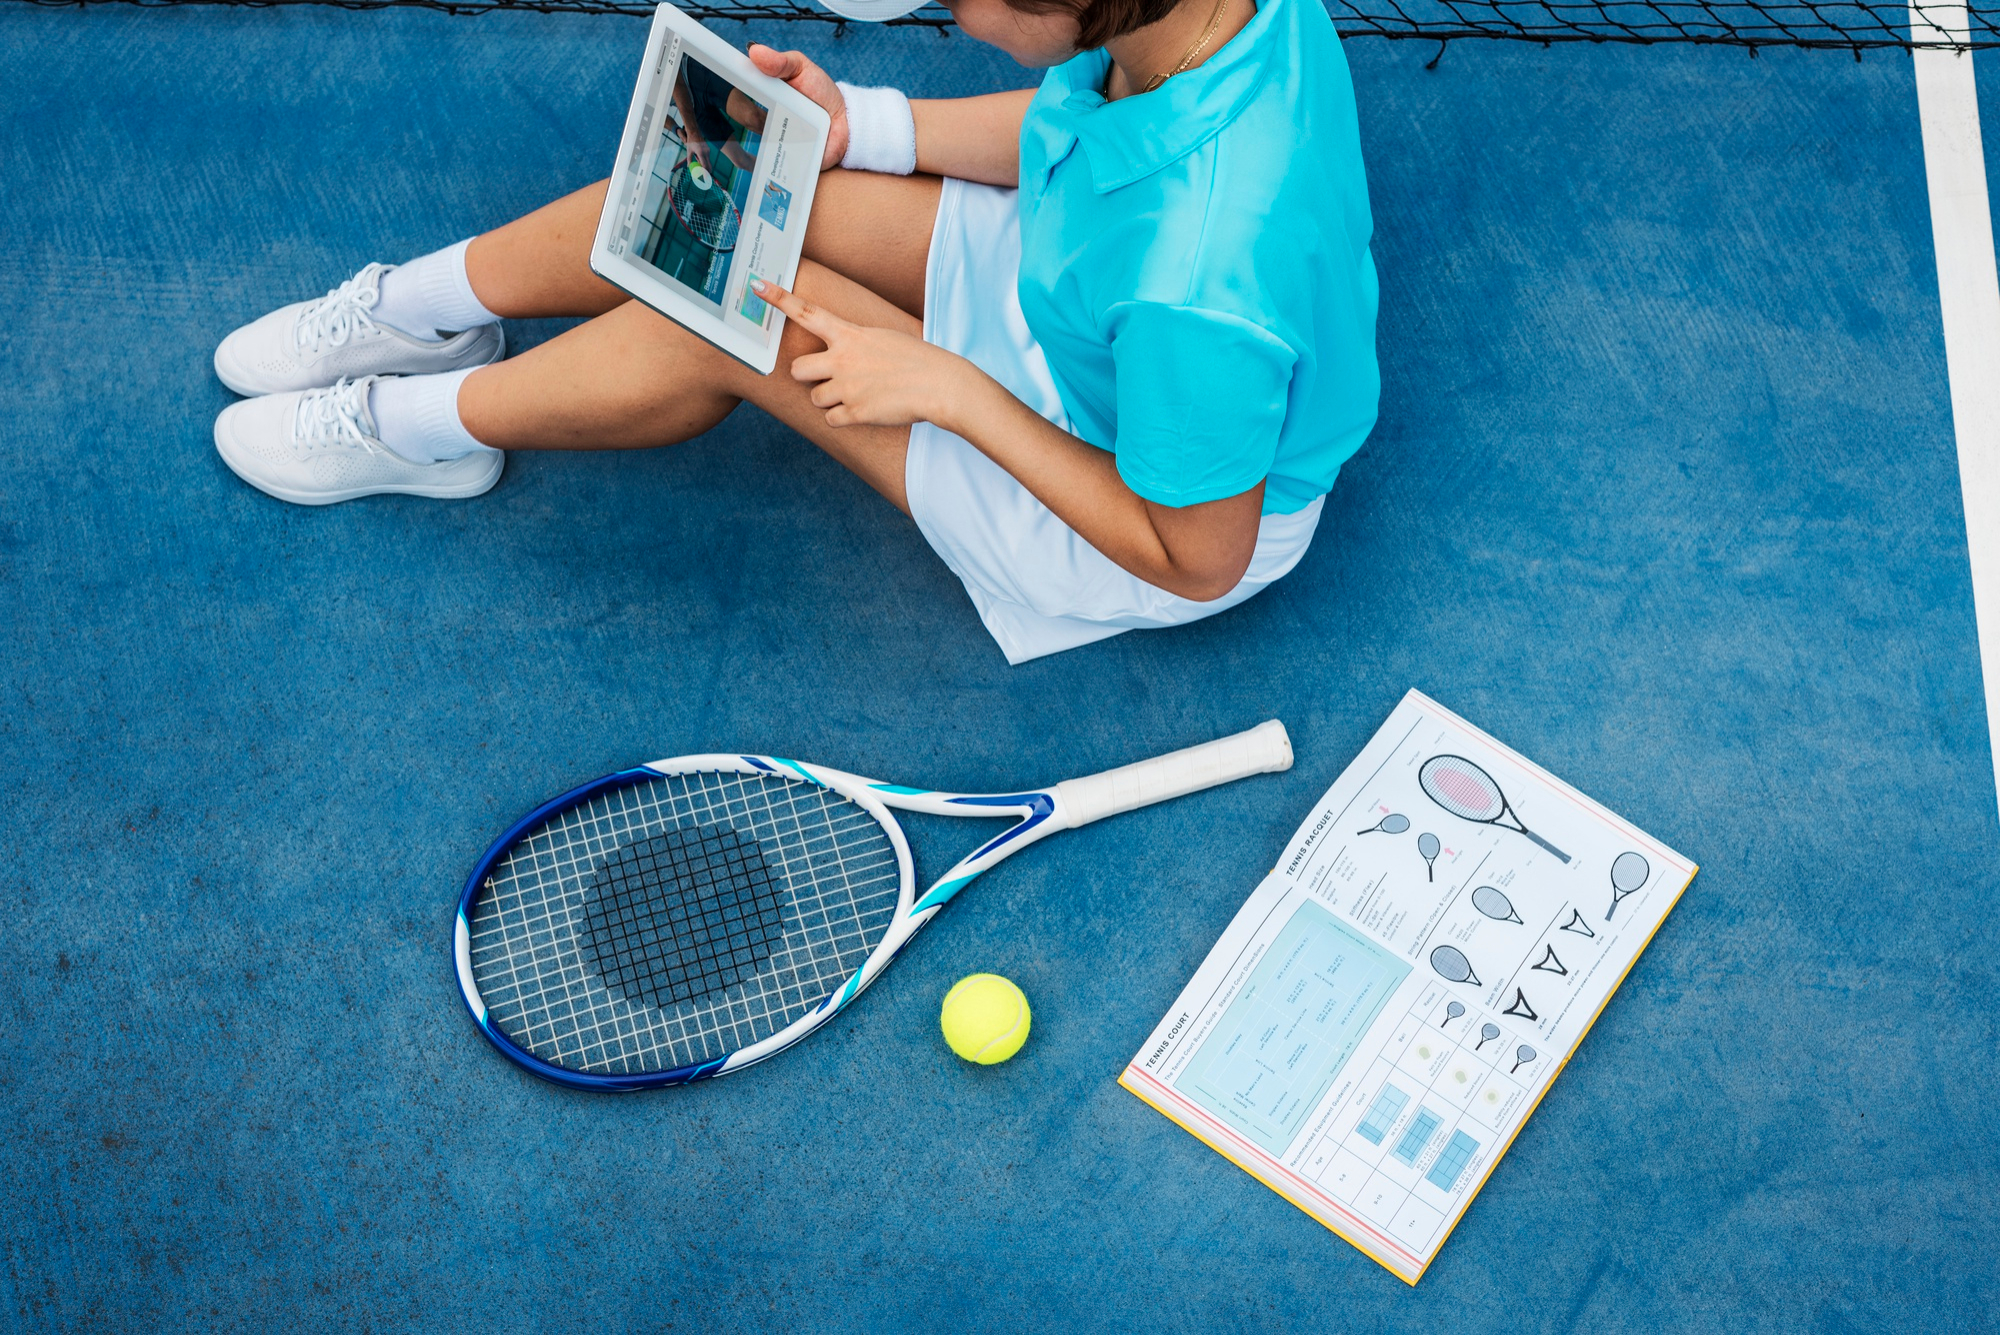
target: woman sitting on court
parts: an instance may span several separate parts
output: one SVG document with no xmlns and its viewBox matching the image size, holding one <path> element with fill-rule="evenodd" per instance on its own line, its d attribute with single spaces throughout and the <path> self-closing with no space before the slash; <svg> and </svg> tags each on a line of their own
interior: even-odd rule
<svg viewBox="0 0 2000 1335">
<path fill-rule="evenodd" d="M 216 352 L 217 371 L 234 390 L 265 396 L 231 406 L 215 425 L 221 455 L 245 480 L 278 497 L 310 505 L 386 491 L 463 498 L 493 486 L 506 449 L 654 448 L 700 436 L 747 399 L 801 432 L 909 515 L 957 576 L 1011 663 L 1134 629 L 1187 623 L 1243 601 L 1291 570 L 1313 537 L 1324 495 L 1374 423 L 1379 383 L 1373 345 L 1377 288 L 1352 86 L 1338 38 L 1316 0 L 950 0 L 960 29 L 1047 73 L 1038 90 L 932 102 L 838 84 L 800 54 L 752 47 L 753 60 L 829 110 L 832 135 L 810 224 L 794 292 L 766 292 L 789 316 L 776 373 L 763 377 L 595 276 L 587 261 L 606 187 L 591 186 L 497 230 L 394 268 L 371 264 L 324 299 L 284 308 L 232 334 Z M 504 363 L 501 317 L 598 317 Z"/>
</svg>

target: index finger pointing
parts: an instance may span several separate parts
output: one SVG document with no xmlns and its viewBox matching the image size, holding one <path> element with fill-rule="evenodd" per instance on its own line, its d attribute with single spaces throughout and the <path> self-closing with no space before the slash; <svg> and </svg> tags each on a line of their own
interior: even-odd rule
<svg viewBox="0 0 2000 1335">
<path fill-rule="evenodd" d="M 816 306 L 794 293 L 765 280 L 755 279 L 754 283 L 758 295 L 767 302 L 776 306 L 791 319 L 810 332 L 827 341 L 837 331 L 849 327 L 849 323 L 837 315 Z"/>
</svg>

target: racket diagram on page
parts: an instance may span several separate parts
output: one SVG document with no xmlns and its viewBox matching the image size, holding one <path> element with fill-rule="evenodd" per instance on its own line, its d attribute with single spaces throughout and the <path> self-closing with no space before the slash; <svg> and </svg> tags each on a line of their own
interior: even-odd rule
<svg viewBox="0 0 2000 1335">
<path fill-rule="evenodd" d="M 1538 844 L 1566 864 L 1570 861 L 1569 856 L 1527 828 L 1513 811 L 1503 791 L 1484 769 L 1462 756 L 1436 755 L 1424 762 L 1417 776 L 1423 792 L 1444 810 L 1466 820 L 1513 830 Z"/>
<path fill-rule="evenodd" d="M 1322 850 L 1324 880 L 1360 890 L 1353 906 L 1365 924 L 1385 933 L 1444 982 L 1471 988 L 1494 1013 L 1544 1033 L 1554 1032 L 1578 991 L 1595 975 L 1597 961 L 1619 945 L 1618 919 L 1632 896 L 1642 894 L 1652 875 L 1645 855 L 1564 826 L 1561 812 L 1529 798 L 1530 826 L 1508 791 L 1533 793 L 1532 780 L 1511 774 L 1505 757 L 1469 756 L 1413 737 L 1377 776 L 1342 847 Z M 1373 841 L 1362 837 L 1414 829 L 1407 819 L 1393 820 L 1414 806 L 1444 813 L 1445 834 L 1422 830 L 1415 840 L 1416 859 L 1392 851 L 1401 840 Z"/>
<path fill-rule="evenodd" d="M 1694 871 L 1692 864 L 1413 692 L 1309 818 L 1127 1075 L 1126 1084 L 1247 1166 L 1406 1278 L 1420 1271 Z"/>
</svg>

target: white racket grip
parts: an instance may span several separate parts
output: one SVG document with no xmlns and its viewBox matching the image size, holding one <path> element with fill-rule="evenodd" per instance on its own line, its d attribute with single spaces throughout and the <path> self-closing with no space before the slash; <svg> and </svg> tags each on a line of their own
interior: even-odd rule
<svg viewBox="0 0 2000 1335">
<path fill-rule="evenodd" d="M 1293 751 L 1283 724 L 1274 719 L 1235 735 L 1090 776 L 1058 782 L 1055 789 L 1072 828 L 1114 815 L 1261 773 L 1284 771 L 1293 764 Z"/>
</svg>

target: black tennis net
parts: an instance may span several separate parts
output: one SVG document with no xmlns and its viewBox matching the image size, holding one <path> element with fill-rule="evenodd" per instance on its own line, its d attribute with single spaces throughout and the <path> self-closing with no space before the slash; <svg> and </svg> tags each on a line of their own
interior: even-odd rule
<svg viewBox="0 0 2000 1335">
<path fill-rule="evenodd" d="M 1496 39 L 1543 43 L 1700 44 L 1741 48 L 1798 47 L 1852 51 L 1939 46 L 1957 50 L 2000 48 L 2000 4 L 1879 3 L 1874 0 L 1326 0 L 1342 36 L 1438 40 Z M 266 8 L 298 3 L 327 4 L 354 10 L 415 6 L 464 16 L 506 11 L 648 16 L 655 6 L 645 0 L 29 0 L 52 8 L 109 3 L 142 5 L 219 4 Z M 844 22 L 810 0 L 683 0 L 682 7 L 704 20 Z M 953 21 L 947 11 L 934 3 L 892 24 L 949 30 Z"/>
</svg>

